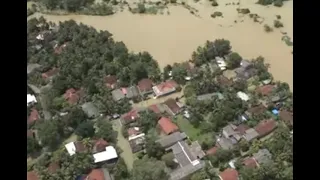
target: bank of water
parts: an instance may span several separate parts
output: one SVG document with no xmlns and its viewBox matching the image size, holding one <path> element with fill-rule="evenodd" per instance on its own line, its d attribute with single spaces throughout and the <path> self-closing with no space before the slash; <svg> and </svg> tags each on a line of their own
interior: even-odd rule
<svg viewBox="0 0 320 180">
<path fill-rule="evenodd" d="M 285 42 L 281 40 L 283 35 L 281 32 L 286 32 L 289 37 L 293 40 L 292 31 L 293 27 L 292 14 L 292 1 L 285 2 L 284 6 L 280 8 L 272 6 L 262 6 L 258 5 L 252 0 L 241 0 L 241 6 L 226 6 L 224 1 L 217 7 L 208 6 L 209 1 L 202 1 L 192 5 L 199 10 L 200 17 L 193 16 L 187 9 L 180 6 L 169 6 L 170 15 L 134 15 L 127 11 L 117 13 L 111 16 L 100 16 L 66 15 L 61 16 L 51 15 L 45 15 L 37 13 L 30 17 L 38 17 L 43 16 L 50 21 L 57 22 L 71 19 L 94 27 L 99 30 L 107 30 L 113 34 L 115 40 L 124 42 L 130 50 L 135 52 L 142 51 L 147 51 L 152 54 L 162 68 L 166 65 L 189 60 L 193 51 L 200 45 L 202 45 L 208 40 L 213 40 L 219 38 L 224 38 L 230 40 L 232 45 L 233 50 L 241 54 L 245 59 L 251 59 L 261 55 L 265 58 L 267 63 L 271 65 L 270 71 L 276 79 L 286 82 L 292 87 L 293 83 L 293 65 L 292 46 L 288 46 Z M 264 22 L 261 24 L 255 22 L 247 16 L 239 15 L 235 9 L 238 8 L 249 8 L 251 13 L 255 13 L 264 18 Z M 281 21 L 285 27 L 281 29 L 276 29 L 272 32 L 266 33 L 263 28 L 264 23 L 273 26 L 273 22 L 276 18 L 276 15 L 281 15 Z M 221 11 L 224 17 L 212 19 L 209 15 L 215 11 Z"/>
</svg>

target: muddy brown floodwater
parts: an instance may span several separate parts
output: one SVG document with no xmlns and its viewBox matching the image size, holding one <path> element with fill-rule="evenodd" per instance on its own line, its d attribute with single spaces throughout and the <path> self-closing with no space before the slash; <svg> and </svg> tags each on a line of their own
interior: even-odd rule
<svg viewBox="0 0 320 180">
<path fill-rule="evenodd" d="M 135 52 L 142 51 L 148 51 L 158 62 L 161 68 L 168 64 L 186 61 L 190 59 L 192 53 L 199 45 L 203 45 L 207 40 L 213 40 L 219 38 L 224 38 L 230 40 L 233 50 L 239 53 L 243 58 L 250 59 L 254 58 L 260 55 L 265 57 L 267 63 L 271 65 L 270 71 L 276 80 L 280 80 L 288 83 L 292 90 L 293 82 L 293 57 L 292 53 L 293 47 L 289 47 L 281 40 L 282 36 L 281 32 L 286 32 L 289 37 L 293 38 L 293 16 L 292 1 L 286 1 L 283 7 L 279 8 L 272 6 L 262 6 L 258 5 L 252 0 L 241 0 L 241 6 L 232 5 L 226 6 L 227 0 L 222 3 L 217 7 L 210 6 L 208 1 L 203 1 L 196 3 L 190 2 L 191 5 L 199 10 L 200 18 L 193 15 L 186 9 L 180 6 L 169 6 L 170 15 L 134 15 L 126 11 L 116 13 L 115 15 L 103 17 L 99 16 L 69 15 L 58 16 L 54 15 L 45 15 L 37 13 L 31 17 L 38 17 L 43 16 L 50 21 L 57 22 L 71 19 L 94 27 L 99 30 L 107 30 L 113 34 L 115 40 L 122 41 L 127 45 L 128 49 Z M 262 24 L 256 23 L 247 16 L 239 15 L 236 10 L 237 7 L 244 8 L 249 8 L 251 12 L 257 14 L 265 19 Z M 281 21 L 285 26 L 280 29 L 276 29 L 272 32 L 266 33 L 263 28 L 264 23 L 273 26 L 276 15 L 281 15 Z M 224 17 L 212 19 L 209 15 L 215 11 L 221 11 Z"/>
</svg>

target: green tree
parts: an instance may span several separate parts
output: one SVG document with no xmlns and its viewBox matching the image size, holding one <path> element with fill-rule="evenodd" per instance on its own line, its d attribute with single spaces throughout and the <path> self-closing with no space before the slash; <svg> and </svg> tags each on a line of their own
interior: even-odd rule
<svg viewBox="0 0 320 180">
<path fill-rule="evenodd" d="M 233 69 L 239 67 L 242 60 L 242 57 L 238 54 L 239 53 L 233 52 L 229 54 L 228 57 L 227 61 L 225 62 L 227 62 L 227 66 L 229 69 Z"/>
<path fill-rule="evenodd" d="M 175 81 L 180 84 L 185 84 L 186 81 L 185 78 L 187 75 L 187 71 L 184 67 L 179 64 L 175 64 L 172 69 L 172 76 Z"/>
<path fill-rule="evenodd" d="M 163 161 L 164 161 L 166 166 L 172 169 L 174 169 L 180 164 L 177 164 L 174 160 L 175 157 L 174 157 L 173 153 L 166 153 L 168 154 L 164 154 L 161 159 Z"/>
<path fill-rule="evenodd" d="M 158 159 L 158 160 L 161 159 L 161 158 L 165 152 L 165 150 L 159 143 L 155 142 L 156 141 L 152 138 L 146 138 L 146 154 L 150 157 Z"/>
<path fill-rule="evenodd" d="M 126 165 L 123 159 L 121 158 L 119 158 L 116 165 L 113 169 L 113 172 L 115 179 L 125 179 L 129 177 L 129 173 Z"/>
<path fill-rule="evenodd" d="M 41 141 L 44 146 L 47 146 L 51 148 L 55 148 L 59 143 L 61 139 L 62 132 L 61 132 L 63 128 L 60 126 L 57 120 L 48 120 L 50 121 L 45 121 L 39 125 L 38 132 L 38 136 L 39 136 Z"/>
<path fill-rule="evenodd" d="M 41 147 L 35 139 L 31 137 L 27 137 L 27 154 L 31 154 L 36 152 L 40 150 L 41 148 Z"/>
<path fill-rule="evenodd" d="M 88 122 L 84 122 L 79 125 L 75 131 L 75 134 L 82 138 L 92 137 L 94 135 L 95 131 L 94 126 L 93 128 L 93 123 L 89 121 Z"/>
<path fill-rule="evenodd" d="M 201 170 L 195 173 L 191 176 L 190 180 L 203 180 L 211 178 L 210 177 L 204 169 Z"/>
<path fill-rule="evenodd" d="M 250 144 L 248 143 L 249 142 L 243 139 L 239 142 L 239 144 L 241 151 L 245 152 L 249 150 L 250 146 Z"/>
<path fill-rule="evenodd" d="M 132 180 L 168 180 L 169 178 L 167 174 L 164 169 L 165 169 L 165 167 L 164 163 L 153 158 L 149 158 L 145 157 L 141 159 L 139 159 L 134 161 L 133 166 L 134 167 L 131 173 L 131 176 Z"/>
<path fill-rule="evenodd" d="M 140 113 L 140 118 L 139 116 L 138 122 L 144 133 L 147 133 L 148 130 L 156 126 L 157 124 L 158 117 L 154 112 L 147 110 L 145 111 L 144 111 Z"/>
<path fill-rule="evenodd" d="M 116 142 L 116 132 L 113 130 L 112 125 L 110 122 L 102 120 L 100 120 L 97 125 L 98 129 L 98 130 L 95 135 L 98 138 L 102 138 L 107 141 L 110 142 Z"/>
<path fill-rule="evenodd" d="M 231 48 L 230 43 L 230 41 L 223 39 L 216 39 L 213 43 L 218 56 L 222 57 L 230 53 Z"/>
</svg>

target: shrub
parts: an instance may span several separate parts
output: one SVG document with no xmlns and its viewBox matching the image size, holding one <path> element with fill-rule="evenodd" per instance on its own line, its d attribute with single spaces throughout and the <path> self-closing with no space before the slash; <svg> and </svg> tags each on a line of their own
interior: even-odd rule
<svg viewBox="0 0 320 180">
<path fill-rule="evenodd" d="M 282 18 L 281 17 L 280 15 L 276 15 L 276 17 L 278 20 Z"/>
<path fill-rule="evenodd" d="M 175 4 L 177 1 L 178 0 L 170 0 L 170 3 Z"/>
<path fill-rule="evenodd" d="M 279 28 L 283 27 L 283 23 L 282 23 L 278 20 L 274 20 L 274 26 L 275 28 Z"/>
<path fill-rule="evenodd" d="M 212 4 L 210 5 L 214 6 L 218 6 L 219 4 L 215 1 L 217 0 L 213 0 Z"/>
<path fill-rule="evenodd" d="M 274 0 L 258 0 L 257 4 L 266 5 L 268 5 L 272 4 Z"/>
<path fill-rule="evenodd" d="M 140 3 L 138 5 L 138 13 L 142 13 L 141 14 L 146 12 L 146 9 L 144 4 Z"/>
<path fill-rule="evenodd" d="M 274 6 L 278 7 L 282 7 L 283 5 L 283 1 L 281 0 L 275 0 L 273 3 Z"/>
<path fill-rule="evenodd" d="M 245 14 L 249 14 L 250 12 L 251 11 L 247 8 L 242 8 L 244 9 L 237 9 L 238 13 Z"/>
<path fill-rule="evenodd" d="M 222 12 L 217 11 L 212 14 L 211 15 L 212 18 L 219 17 L 221 17 L 223 15 Z"/>
<path fill-rule="evenodd" d="M 267 32 L 272 32 L 273 30 L 269 25 L 265 24 L 264 26 L 264 30 Z"/>
</svg>

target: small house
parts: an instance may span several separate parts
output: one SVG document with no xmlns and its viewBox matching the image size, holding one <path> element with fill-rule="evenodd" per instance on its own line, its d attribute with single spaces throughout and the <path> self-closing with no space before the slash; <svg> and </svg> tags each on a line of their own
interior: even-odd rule
<svg viewBox="0 0 320 180">
<path fill-rule="evenodd" d="M 267 111 L 267 108 L 262 104 L 257 105 L 259 106 L 254 106 L 248 109 L 245 113 L 248 117 L 252 118 L 252 116 L 258 115 L 262 114 Z"/>
<path fill-rule="evenodd" d="M 27 120 L 27 124 L 30 125 L 36 121 L 40 118 L 39 111 L 38 113 L 37 109 L 33 108 L 31 111 L 29 116 Z"/>
<path fill-rule="evenodd" d="M 27 106 L 29 106 L 31 104 L 37 103 L 37 100 L 35 96 L 31 94 L 27 94 Z"/>
<path fill-rule="evenodd" d="M 30 171 L 28 172 L 27 173 L 27 180 L 39 180 L 40 179 L 38 174 L 34 171 Z"/>
<path fill-rule="evenodd" d="M 248 101 L 250 99 L 248 95 L 245 93 L 240 91 L 238 92 L 237 93 L 237 97 L 244 101 Z"/>
<path fill-rule="evenodd" d="M 169 118 L 163 117 L 159 120 L 158 119 L 158 123 L 162 131 L 167 135 L 168 135 L 179 130 L 178 126 L 172 122 Z"/>
<path fill-rule="evenodd" d="M 71 89 L 66 90 L 65 94 L 63 95 L 65 100 L 70 104 L 76 104 L 80 99 L 80 95 L 81 91 L 80 93 L 81 90 L 77 91 L 73 88 L 69 88 Z"/>
<path fill-rule="evenodd" d="M 266 96 L 270 95 L 275 88 L 275 86 L 273 85 L 263 85 L 265 86 L 261 86 L 256 89 L 256 91 L 259 95 L 260 94 L 264 96 Z"/>
<path fill-rule="evenodd" d="M 110 161 L 118 158 L 118 155 L 114 147 L 112 146 L 107 146 L 104 151 L 97 153 L 93 154 L 95 164 L 96 163 L 104 162 L 106 161 Z"/>
<path fill-rule="evenodd" d="M 152 86 L 153 88 L 153 84 L 152 80 L 146 78 L 141 80 L 138 83 L 137 87 L 139 91 L 142 96 L 149 94 L 151 94 L 153 91 Z"/>
<path fill-rule="evenodd" d="M 49 80 L 55 76 L 59 71 L 59 69 L 54 67 L 55 68 L 53 68 L 50 70 L 44 73 L 42 73 L 42 78 L 46 80 Z"/>
<path fill-rule="evenodd" d="M 183 104 L 182 104 L 171 98 L 167 100 L 163 103 L 163 104 L 167 113 L 173 116 L 174 116 L 181 112 L 182 110 Z"/>
<path fill-rule="evenodd" d="M 108 88 L 112 89 L 116 88 L 117 84 L 117 77 L 113 75 L 109 75 L 105 77 L 104 80 L 105 83 Z"/>
<path fill-rule="evenodd" d="M 108 146 L 108 142 L 101 138 L 102 139 L 95 140 L 93 144 L 94 144 L 93 147 L 93 152 L 95 153 L 104 151 L 107 146 Z"/>
<path fill-rule="evenodd" d="M 139 119 L 139 111 L 137 109 L 133 109 L 127 113 L 123 115 L 122 115 L 120 119 L 122 124 L 125 125 L 135 121 L 138 117 Z"/>
<path fill-rule="evenodd" d="M 88 175 L 86 175 L 85 180 L 114 180 L 114 178 L 110 175 L 109 171 L 105 168 L 102 168 L 98 169 L 92 169 Z"/>
<path fill-rule="evenodd" d="M 157 85 L 152 87 L 154 94 L 155 98 L 156 98 L 166 95 L 170 94 L 176 91 L 179 86 L 174 80 L 169 80 L 165 82 L 163 82 Z"/>
<path fill-rule="evenodd" d="M 249 142 L 259 137 L 259 136 L 258 132 L 254 129 L 252 128 L 250 128 L 246 130 L 242 137 L 247 141 Z"/>
<path fill-rule="evenodd" d="M 283 110 L 281 111 L 280 111 L 279 115 L 281 120 L 283 121 L 290 126 L 294 127 L 293 126 L 293 113 L 288 111 Z"/>
<path fill-rule="evenodd" d="M 163 148 L 167 148 L 173 145 L 179 141 L 185 140 L 187 137 L 187 135 L 183 132 L 184 133 L 179 132 L 175 132 L 167 136 L 165 136 L 158 140 L 156 142 L 160 144 Z"/>
<path fill-rule="evenodd" d="M 156 114 L 161 114 L 165 112 L 166 110 L 166 109 L 163 104 L 154 104 L 149 106 L 148 105 L 148 110 L 149 110 L 155 113 Z"/>
<path fill-rule="evenodd" d="M 98 108 L 91 102 L 86 102 L 88 103 L 84 103 L 81 107 L 85 114 L 90 118 L 96 118 L 100 116 L 100 114 Z"/>
<path fill-rule="evenodd" d="M 239 180 L 239 175 L 237 170 L 231 168 L 227 168 L 229 169 L 226 169 L 222 172 L 220 173 L 218 177 L 221 179 L 219 180 Z"/>
<path fill-rule="evenodd" d="M 277 128 L 277 124 L 275 120 L 271 119 L 266 119 L 268 120 L 263 120 L 254 128 L 259 135 L 259 137 L 263 137 L 269 134 L 274 130 Z"/>
<path fill-rule="evenodd" d="M 145 142 L 145 135 L 144 133 L 140 133 L 142 134 L 128 136 L 130 137 L 128 139 L 130 147 L 132 152 L 135 153 L 142 150 L 144 148 Z"/>
<path fill-rule="evenodd" d="M 87 149 L 83 143 L 79 141 L 75 141 L 77 142 L 71 142 L 65 145 L 65 147 L 70 156 L 71 156 L 77 153 L 78 152 L 85 152 Z"/>
</svg>

